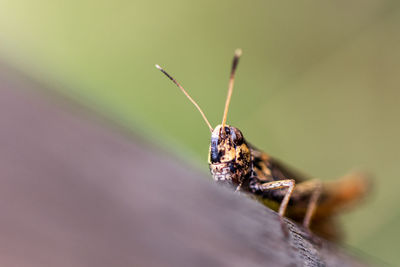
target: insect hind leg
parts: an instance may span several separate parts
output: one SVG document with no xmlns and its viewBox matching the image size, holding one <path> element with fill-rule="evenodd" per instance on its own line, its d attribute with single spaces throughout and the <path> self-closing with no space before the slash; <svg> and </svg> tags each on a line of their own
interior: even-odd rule
<svg viewBox="0 0 400 267">
<path fill-rule="evenodd" d="M 318 180 L 312 180 L 309 182 L 310 186 L 310 190 L 312 190 L 312 191 L 307 207 L 305 215 L 303 221 L 303 226 L 307 228 L 309 228 L 312 218 L 315 213 L 320 196 L 322 192 L 322 183 Z M 303 185 L 301 184 L 298 186 L 300 187 Z"/>
</svg>

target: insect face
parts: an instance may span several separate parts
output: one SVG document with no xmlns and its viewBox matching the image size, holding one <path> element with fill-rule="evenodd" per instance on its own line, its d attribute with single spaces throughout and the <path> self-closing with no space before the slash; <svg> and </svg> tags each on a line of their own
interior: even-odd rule
<svg viewBox="0 0 400 267">
<path fill-rule="evenodd" d="M 226 125 L 225 126 L 219 125 L 212 131 L 211 140 L 208 159 L 210 170 L 214 179 L 219 182 L 227 183 L 236 186 L 240 185 L 250 172 L 251 164 L 251 155 L 250 150 L 240 130 L 234 127 Z"/>
</svg>

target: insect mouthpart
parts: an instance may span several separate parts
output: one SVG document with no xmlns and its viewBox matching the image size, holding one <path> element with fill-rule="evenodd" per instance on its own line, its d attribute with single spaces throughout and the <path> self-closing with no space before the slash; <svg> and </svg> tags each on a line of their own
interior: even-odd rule
<svg viewBox="0 0 400 267">
<path fill-rule="evenodd" d="M 232 174 L 233 174 L 235 169 L 233 161 L 232 163 L 226 163 L 212 164 L 211 171 L 213 174 L 214 179 L 218 181 L 228 180 L 232 180 Z"/>
<path fill-rule="evenodd" d="M 210 170 L 215 181 L 219 183 L 227 184 L 232 185 L 236 184 L 235 177 L 234 178 L 235 171 L 232 171 L 235 169 L 233 161 L 232 163 L 221 163 L 211 164 L 210 166 Z"/>
<path fill-rule="evenodd" d="M 229 162 L 219 163 L 209 164 L 210 170 L 210 171 L 214 179 L 217 183 L 226 185 L 237 186 L 242 183 L 245 176 L 246 176 L 247 170 L 237 162 L 233 161 Z"/>
</svg>

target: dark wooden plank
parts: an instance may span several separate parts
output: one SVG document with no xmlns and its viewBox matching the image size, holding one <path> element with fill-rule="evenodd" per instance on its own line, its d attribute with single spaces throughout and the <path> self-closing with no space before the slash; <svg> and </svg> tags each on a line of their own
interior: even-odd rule
<svg viewBox="0 0 400 267">
<path fill-rule="evenodd" d="M 43 96 L 41 86 L 1 67 L 0 77 L 0 266 L 11 266 L 205 266 L 363 266 L 360 262 L 333 245 L 308 235 L 300 228 L 287 220 L 283 221 L 273 212 L 242 194 L 237 194 L 214 184 L 210 178 L 196 172 L 175 158 L 143 142 L 140 138 L 127 135 L 111 127 L 88 112 L 71 112 L 61 98 L 54 102 Z"/>
</svg>

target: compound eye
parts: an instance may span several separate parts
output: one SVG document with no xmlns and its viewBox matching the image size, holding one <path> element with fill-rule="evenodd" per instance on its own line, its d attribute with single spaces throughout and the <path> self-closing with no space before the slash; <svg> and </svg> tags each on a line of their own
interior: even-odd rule
<svg viewBox="0 0 400 267">
<path fill-rule="evenodd" d="M 231 127 L 231 138 L 232 142 L 236 145 L 241 145 L 243 142 L 243 136 L 241 132 L 237 129 L 233 127 Z"/>
<path fill-rule="evenodd" d="M 225 128 L 221 128 L 219 134 L 220 138 L 225 139 L 225 138 L 230 136 L 231 134 L 231 129 L 228 127 L 223 127 Z"/>
</svg>

